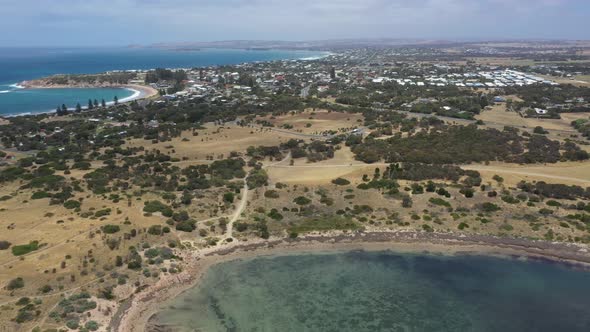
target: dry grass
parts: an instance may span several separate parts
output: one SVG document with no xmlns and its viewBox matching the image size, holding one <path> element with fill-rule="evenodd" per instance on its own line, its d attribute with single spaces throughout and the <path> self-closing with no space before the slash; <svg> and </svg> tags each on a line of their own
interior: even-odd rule
<svg viewBox="0 0 590 332">
<path fill-rule="evenodd" d="M 260 120 L 266 120 L 272 123 L 275 127 L 279 128 L 286 124 L 293 126 L 293 131 L 308 134 L 321 134 L 322 132 L 334 130 L 337 131 L 348 131 L 352 128 L 362 125 L 362 120 L 363 118 L 361 114 L 351 114 L 334 112 L 330 112 L 325 110 L 321 110 L 313 112 L 312 110 L 308 110 L 298 113 L 293 113 L 277 117 L 268 116 L 256 118 Z"/>
<path fill-rule="evenodd" d="M 244 152 L 250 146 L 275 146 L 281 143 L 285 142 L 294 137 L 293 135 L 273 131 L 267 128 L 249 127 L 242 127 L 234 125 L 227 125 L 221 126 L 207 125 L 205 130 L 198 130 L 198 136 L 193 136 L 192 131 L 184 131 L 179 138 L 175 138 L 168 142 L 161 142 L 154 144 L 149 141 L 141 139 L 132 139 L 125 144 L 130 147 L 137 147 L 142 146 L 149 150 L 156 149 L 182 159 L 187 158 L 191 161 L 206 160 L 209 156 L 218 159 L 227 158 L 231 152 Z"/>
<path fill-rule="evenodd" d="M 476 170 L 481 173 L 485 181 L 492 181 L 492 177 L 497 174 L 503 177 L 507 185 L 514 186 L 519 182 L 524 180 L 529 182 L 536 181 L 544 181 L 548 183 L 559 183 L 571 185 L 590 186 L 590 162 L 577 163 L 571 162 L 563 163 L 539 165 L 521 165 L 501 163 L 492 163 L 489 165 L 469 165 L 463 166 L 463 168 Z"/>
</svg>

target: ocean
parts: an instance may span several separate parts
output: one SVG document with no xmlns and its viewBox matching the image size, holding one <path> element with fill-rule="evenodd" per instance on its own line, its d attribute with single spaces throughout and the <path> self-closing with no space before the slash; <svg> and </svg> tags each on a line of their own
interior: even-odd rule
<svg viewBox="0 0 590 332">
<path fill-rule="evenodd" d="M 422 254 L 403 254 L 391 252 L 358 252 L 303 254 L 257 258 L 222 263 L 214 266 L 207 272 L 199 285 L 176 298 L 158 313 L 153 319 L 157 324 L 173 327 L 174 331 L 393 331 L 472 331 L 477 332 L 490 331 L 519 332 L 590 331 L 590 272 L 575 270 L 558 264 L 477 256 L 442 256 Z"/>
<path fill-rule="evenodd" d="M 157 67 L 174 68 L 185 68 L 218 65 L 238 64 L 248 62 L 321 57 L 322 52 L 268 50 L 252 51 L 244 50 L 206 49 L 195 51 L 179 51 L 150 48 L 0 48 L 0 115 L 13 115 L 52 111 L 59 105 L 65 104 L 72 109 L 78 102 L 83 106 L 87 105 L 89 99 L 112 101 L 116 95 L 120 100 L 132 96 L 134 92 L 126 89 L 58 89 L 54 90 L 40 89 L 23 90 L 18 87 L 17 83 L 24 81 L 56 74 L 68 74 L 97 73 L 114 70 L 152 69 Z"/>
</svg>

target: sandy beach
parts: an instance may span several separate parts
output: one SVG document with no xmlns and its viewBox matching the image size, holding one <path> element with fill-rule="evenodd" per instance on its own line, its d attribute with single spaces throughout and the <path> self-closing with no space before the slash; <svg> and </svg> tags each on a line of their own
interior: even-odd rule
<svg viewBox="0 0 590 332">
<path fill-rule="evenodd" d="M 123 88 L 128 89 L 134 91 L 134 95 L 131 96 L 127 98 L 121 99 L 120 102 L 126 102 L 134 100 L 151 98 L 152 97 L 157 96 L 159 92 L 155 89 L 149 86 L 143 85 L 135 85 L 131 84 L 131 85 L 120 86 Z"/>
<path fill-rule="evenodd" d="M 158 95 L 158 91 L 150 86 L 144 85 L 133 84 L 117 85 L 90 85 L 86 84 L 76 85 L 48 85 L 36 84 L 35 81 L 27 81 L 19 83 L 18 88 L 29 89 L 50 89 L 73 88 L 120 88 L 129 90 L 133 92 L 133 95 L 119 100 L 120 103 L 128 102 L 134 100 L 150 98 Z M 106 104 L 111 104 L 114 102 L 110 102 Z"/>
<path fill-rule="evenodd" d="M 110 331 L 134 332 L 156 330 L 155 326 L 150 326 L 150 318 L 160 310 L 166 303 L 192 287 L 196 286 L 208 269 L 213 265 L 228 261 L 258 257 L 308 253 L 348 251 L 354 250 L 381 251 L 389 250 L 402 253 L 413 252 L 452 255 L 459 254 L 482 255 L 515 258 L 525 258 L 566 264 L 574 268 L 590 269 L 590 255 L 587 247 L 563 243 L 555 243 L 477 235 L 459 235 L 447 233 L 385 232 L 364 233 L 360 232 L 349 234 L 310 235 L 295 239 L 283 239 L 257 240 L 239 243 L 234 242 L 224 246 L 199 250 L 183 255 L 184 269 L 181 273 L 163 277 L 155 284 L 143 290 L 121 304 L 110 325 Z"/>
</svg>

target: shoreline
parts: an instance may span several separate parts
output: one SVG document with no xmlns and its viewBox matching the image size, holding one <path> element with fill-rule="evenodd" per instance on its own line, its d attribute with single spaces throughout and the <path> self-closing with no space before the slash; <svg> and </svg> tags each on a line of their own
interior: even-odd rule
<svg viewBox="0 0 590 332">
<path fill-rule="evenodd" d="M 13 84 L 16 90 L 34 90 L 36 89 L 40 90 L 45 89 L 124 89 L 132 92 L 132 95 L 119 100 L 119 104 L 139 100 L 148 99 L 158 95 L 159 93 L 157 90 L 149 86 L 133 84 L 106 86 L 93 86 L 95 87 L 87 86 L 24 86 L 16 84 Z M 32 116 L 44 114 L 50 114 L 55 113 L 55 109 L 51 110 L 13 114 L 0 114 L 0 118 L 7 118 L 23 116 Z M 114 105 L 114 101 L 110 101 L 105 104 L 109 106 Z M 88 111 L 88 106 L 82 106 L 82 111 Z M 68 108 L 72 111 L 76 108 Z M 12 90 L 5 93 L 16 91 Z"/>
<path fill-rule="evenodd" d="M 324 235 L 310 235 L 295 239 L 275 239 L 265 240 L 259 239 L 243 242 L 233 242 L 223 247 L 207 248 L 183 254 L 184 270 L 179 274 L 165 276 L 153 285 L 123 301 L 109 324 L 109 331 L 124 331 L 134 332 L 145 331 L 150 325 L 150 319 L 167 303 L 189 289 L 196 287 L 210 267 L 225 262 L 262 257 L 283 256 L 297 254 L 324 253 L 361 250 L 370 251 L 392 251 L 402 253 L 416 253 L 454 255 L 474 255 L 518 259 L 526 259 L 563 264 L 571 268 L 590 270 L 590 254 L 587 246 L 511 238 L 504 238 L 480 235 L 461 235 L 446 233 L 424 233 L 399 231 L 395 232 L 348 233 L 350 234 L 335 233 Z"/>
</svg>

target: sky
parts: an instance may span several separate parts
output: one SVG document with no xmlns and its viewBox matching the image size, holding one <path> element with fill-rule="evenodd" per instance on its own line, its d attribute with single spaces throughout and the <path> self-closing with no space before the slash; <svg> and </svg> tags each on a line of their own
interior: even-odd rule
<svg viewBox="0 0 590 332">
<path fill-rule="evenodd" d="M 0 23 L 0 46 L 110 46 L 167 42 L 215 41 L 224 40 L 277 40 L 296 41 L 359 38 L 409 38 L 459 40 L 472 39 L 590 39 L 590 0 L 0 0 L 0 7 L 3 14 Z"/>
</svg>

